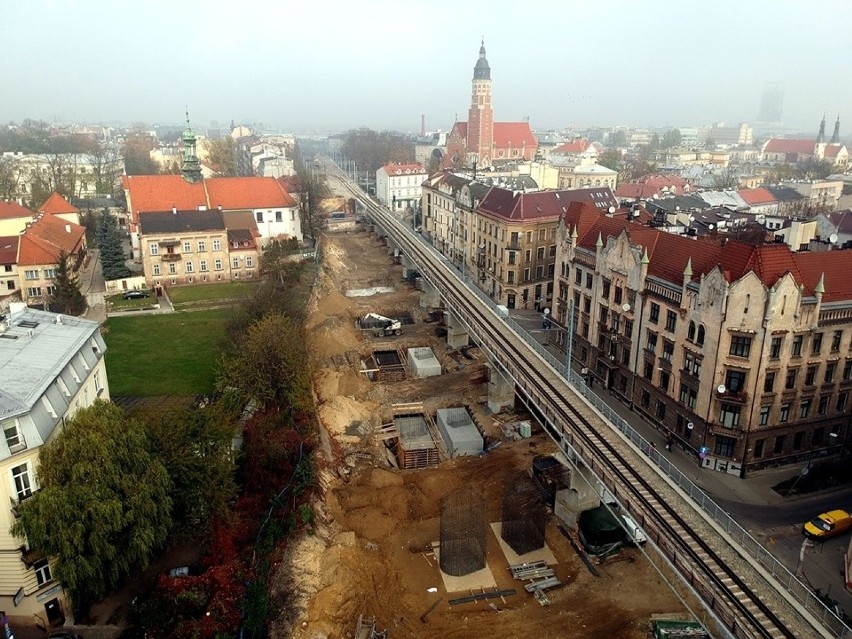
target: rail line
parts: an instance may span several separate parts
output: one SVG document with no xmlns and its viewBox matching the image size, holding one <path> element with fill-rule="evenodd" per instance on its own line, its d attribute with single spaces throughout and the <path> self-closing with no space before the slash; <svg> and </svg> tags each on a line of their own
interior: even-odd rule
<svg viewBox="0 0 852 639">
<path fill-rule="evenodd" d="M 465 285 L 435 252 L 426 247 L 386 210 L 370 200 L 341 174 L 335 165 L 330 164 L 352 195 L 358 199 L 381 228 L 388 232 L 406 255 L 416 261 L 422 275 L 439 290 L 451 309 L 491 354 L 494 360 L 516 383 L 517 387 L 542 413 L 544 426 L 550 436 L 569 457 L 577 456 L 609 489 L 650 535 L 670 564 L 690 586 L 729 634 L 734 637 L 796 638 L 802 636 L 760 597 L 733 568 L 729 566 L 690 523 L 641 472 L 648 465 L 638 457 L 570 387 L 559 372 L 537 354 Z M 805 618 L 795 620 L 797 629 L 803 624 L 823 636 L 830 637 L 823 628 L 814 628 Z"/>
</svg>

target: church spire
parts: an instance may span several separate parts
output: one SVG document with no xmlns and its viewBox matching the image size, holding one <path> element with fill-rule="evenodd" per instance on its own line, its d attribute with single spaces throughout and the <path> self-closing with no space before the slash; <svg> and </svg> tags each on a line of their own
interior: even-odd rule
<svg viewBox="0 0 852 639">
<path fill-rule="evenodd" d="M 820 144 L 825 142 L 825 129 L 826 125 L 825 114 L 824 114 L 820 125 L 819 132 L 816 142 L 816 144 Z"/>
<path fill-rule="evenodd" d="M 830 141 L 831 144 L 839 144 L 840 140 L 839 136 L 840 124 L 840 118 L 839 113 L 835 122 L 834 129 L 832 137 Z"/>
<path fill-rule="evenodd" d="M 196 137 L 190 126 L 189 114 L 187 107 L 186 116 L 187 127 L 182 136 L 184 147 L 183 160 L 181 168 L 181 173 L 186 181 L 192 183 L 200 182 L 202 178 L 200 165 L 196 152 Z"/>
<path fill-rule="evenodd" d="M 474 80 L 478 79 L 485 80 L 490 80 L 490 67 L 486 57 L 486 51 L 484 45 L 484 36 L 481 41 L 481 46 L 479 52 L 479 57 L 474 68 Z"/>
</svg>

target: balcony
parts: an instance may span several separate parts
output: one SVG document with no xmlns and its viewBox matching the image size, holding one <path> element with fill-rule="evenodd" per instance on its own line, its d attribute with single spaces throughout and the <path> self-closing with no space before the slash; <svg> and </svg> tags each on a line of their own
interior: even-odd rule
<svg viewBox="0 0 852 639">
<path fill-rule="evenodd" d="M 720 393 L 718 389 L 716 391 L 716 398 L 723 401 L 743 404 L 747 402 L 748 398 L 748 393 L 745 391 L 734 391 L 726 390 Z"/>
<path fill-rule="evenodd" d="M 160 256 L 162 261 L 166 262 L 170 262 L 179 261 L 182 259 L 182 255 L 178 253 L 165 253 Z"/>
<path fill-rule="evenodd" d="M 517 239 L 510 239 L 506 245 L 506 249 L 510 250 L 514 250 L 518 251 L 521 250 L 521 245 L 520 240 L 516 238 Z"/>
</svg>

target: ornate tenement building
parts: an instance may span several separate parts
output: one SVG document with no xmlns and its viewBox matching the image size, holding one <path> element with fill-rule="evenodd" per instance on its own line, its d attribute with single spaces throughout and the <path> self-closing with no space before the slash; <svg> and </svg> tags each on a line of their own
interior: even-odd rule
<svg viewBox="0 0 852 639">
<path fill-rule="evenodd" d="M 670 430 L 686 448 L 701 454 L 704 467 L 739 475 L 771 465 L 794 463 L 843 453 L 850 444 L 852 365 L 852 250 L 792 253 L 783 243 L 752 246 L 734 240 L 721 245 L 679 236 L 608 217 L 588 206 L 572 204 L 560 222 L 557 244 L 554 317 L 560 330 L 551 331 L 551 339 L 565 348 L 566 326 L 574 325 L 573 357 L 575 366 L 584 367 L 592 382 L 605 386 L 662 430 Z M 567 313 L 573 307 L 573 324 Z"/>
</svg>

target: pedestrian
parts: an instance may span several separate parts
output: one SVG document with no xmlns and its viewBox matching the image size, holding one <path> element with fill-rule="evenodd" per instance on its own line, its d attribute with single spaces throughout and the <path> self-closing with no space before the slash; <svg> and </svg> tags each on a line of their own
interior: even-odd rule
<svg viewBox="0 0 852 639">
<path fill-rule="evenodd" d="M 671 452 L 673 445 L 674 441 L 674 437 L 672 433 L 671 432 L 667 432 L 666 437 L 666 441 L 665 446 L 667 451 Z"/>
<path fill-rule="evenodd" d="M 656 451 L 656 443 L 653 441 L 650 442 L 649 450 L 648 452 L 649 456 L 652 455 L 653 452 Z"/>
</svg>

